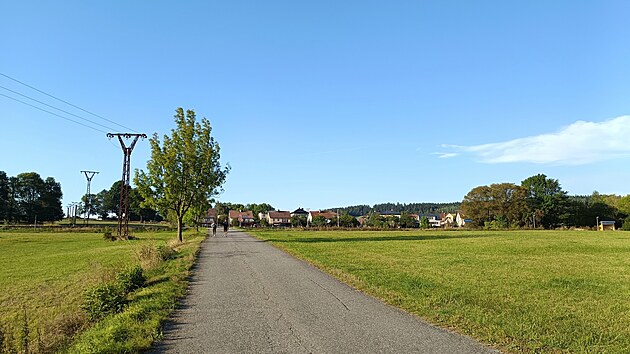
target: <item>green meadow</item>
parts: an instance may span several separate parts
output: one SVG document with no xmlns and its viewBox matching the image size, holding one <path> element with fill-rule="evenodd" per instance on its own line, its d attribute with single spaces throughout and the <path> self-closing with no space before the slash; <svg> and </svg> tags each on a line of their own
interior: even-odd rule
<svg viewBox="0 0 630 354">
<path fill-rule="evenodd" d="M 172 232 L 138 232 L 135 239 L 127 241 L 104 241 L 102 233 L 70 232 L 24 232 L 2 231 L 0 237 L 0 330 L 14 342 L 17 350 L 24 351 L 24 323 L 28 324 L 29 352 L 46 352 L 59 351 L 84 352 L 86 348 L 109 351 L 135 351 L 148 348 L 154 339 L 159 338 L 159 328 L 175 305 L 178 298 L 185 294 L 186 278 L 203 236 L 187 233 L 185 244 L 175 245 L 171 242 L 177 236 Z M 127 310 L 122 313 L 109 317 L 98 323 L 90 323 L 81 307 L 85 290 L 95 285 L 114 280 L 117 272 L 131 265 L 140 265 L 144 268 L 147 281 L 145 287 L 129 295 Z M 156 262 L 141 255 L 149 249 L 168 244 L 176 250 L 172 260 Z M 141 312 L 142 319 L 124 321 L 125 314 L 130 311 Z M 117 331 L 127 332 L 122 338 L 111 334 Z"/>
<path fill-rule="evenodd" d="M 568 231 L 336 231 L 251 230 L 252 234 L 312 264 L 364 292 L 421 317 L 429 322 L 470 336 L 506 352 L 630 353 L 630 233 L 622 232 Z"/>
</svg>

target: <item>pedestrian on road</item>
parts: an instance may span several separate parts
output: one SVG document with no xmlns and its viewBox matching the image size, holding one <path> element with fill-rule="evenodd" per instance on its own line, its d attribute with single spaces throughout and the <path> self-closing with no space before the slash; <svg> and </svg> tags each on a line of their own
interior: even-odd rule
<svg viewBox="0 0 630 354">
<path fill-rule="evenodd" d="M 213 222 L 211 226 L 212 228 L 212 237 L 216 237 L 217 226 L 215 222 Z"/>
<path fill-rule="evenodd" d="M 223 225 L 224 231 L 224 237 L 227 237 L 228 233 L 228 229 L 229 225 L 228 221 L 225 221 Z"/>
</svg>

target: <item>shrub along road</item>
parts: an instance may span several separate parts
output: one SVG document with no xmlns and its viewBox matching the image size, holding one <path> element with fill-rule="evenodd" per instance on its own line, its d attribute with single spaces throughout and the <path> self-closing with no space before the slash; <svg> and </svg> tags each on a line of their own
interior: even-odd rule
<svg viewBox="0 0 630 354">
<path fill-rule="evenodd" d="M 188 296 L 165 330 L 164 341 L 155 347 L 158 352 L 181 353 L 217 352 L 226 353 L 274 353 L 278 352 L 301 353 L 335 353 L 362 352 L 401 353 L 405 352 L 426 353 L 489 353 L 495 351 L 475 342 L 469 338 L 434 327 L 414 316 L 394 308 L 363 294 L 264 242 L 255 239 L 240 231 L 230 231 L 229 237 L 209 238 L 202 246 Z"/>
</svg>

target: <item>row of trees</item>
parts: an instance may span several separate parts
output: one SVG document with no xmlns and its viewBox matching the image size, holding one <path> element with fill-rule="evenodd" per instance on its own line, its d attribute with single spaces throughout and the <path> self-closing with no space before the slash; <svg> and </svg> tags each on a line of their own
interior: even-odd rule
<svg viewBox="0 0 630 354">
<path fill-rule="evenodd" d="M 63 217 L 63 212 L 61 203 L 62 193 L 60 184 L 53 177 L 49 177 L 44 180 L 38 173 L 32 172 L 22 173 L 15 176 L 8 176 L 5 171 L 0 171 L 0 218 L 5 224 L 10 223 L 30 223 L 61 220 Z"/>
<path fill-rule="evenodd" d="M 120 203 L 121 181 L 115 181 L 109 189 L 104 189 L 96 194 L 91 194 L 88 198 L 85 194 L 82 198 L 82 203 L 78 206 L 78 211 L 81 215 L 86 213 L 86 200 L 88 200 L 87 204 L 89 209 L 90 215 L 96 215 L 103 219 L 106 219 L 111 217 L 115 218 L 118 214 L 119 204 Z M 154 209 L 142 206 L 144 199 L 136 188 L 130 187 L 129 196 L 129 219 L 133 221 L 162 221 L 163 217 Z"/>
<path fill-rule="evenodd" d="M 377 213 L 388 212 L 422 214 L 438 214 L 441 212 L 456 212 L 460 207 L 461 203 L 457 202 L 450 203 L 387 203 L 375 204 L 374 206 L 364 205 L 359 205 L 336 208 L 330 210 L 338 210 L 343 213 L 347 213 L 355 217 Z"/>
<path fill-rule="evenodd" d="M 572 227 L 594 227 L 597 219 L 604 220 L 614 220 L 621 224 L 630 214 L 630 196 L 601 195 L 595 191 L 591 196 L 569 196 L 562 189 L 558 180 L 549 178 L 543 174 L 538 174 L 522 181 L 520 185 L 512 183 L 502 183 L 476 187 L 471 190 L 465 197 L 460 207 L 468 219 L 472 219 L 475 225 L 481 227 L 499 228 L 516 227 L 536 227 L 553 228 L 563 226 Z"/>
</svg>

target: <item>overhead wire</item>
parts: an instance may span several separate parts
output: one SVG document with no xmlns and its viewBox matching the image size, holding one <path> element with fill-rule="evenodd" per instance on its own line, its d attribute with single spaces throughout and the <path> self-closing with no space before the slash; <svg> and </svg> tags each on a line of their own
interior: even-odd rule
<svg viewBox="0 0 630 354">
<path fill-rule="evenodd" d="M 62 99 L 43 91 L 25 83 L 10 76 L 0 72 L 0 76 L 2 76 L 36 91 L 54 99 L 64 103 L 75 108 L 91 115 L 97 117 L 115 125 L 137 133 L 139 133 L 135 130 L 130 128 L 113 121 L 95 113 L 89 111 Z"/>
<path fill-rule="evenodd" d="M 72 119 L 58 114 L 47 110 L 37 106 L 31 104 L 10 96 L 0 93 L 0 96 L 2 96 L 15 101 L 34 108 L 39 110 L 53 115 L 58 117 L 69 121 L 83 126 L 94 130 L 100 132 L 107 134 L 107 132 L 97 128 L 88 125 Z"/>
<path fill-rule="evenodd" d="M 75 114 L 40 101 L 31 97 L 5 87 L 1 85 L 0 84 L 0 88 L 15 94 L 33 101 L 51 108 L 57 110 L 75 117 L 101 127 L 109 130 L 113 130 L 111 127 L 103 125 L 99 123 L 94 121 Z"/>
</svg>

